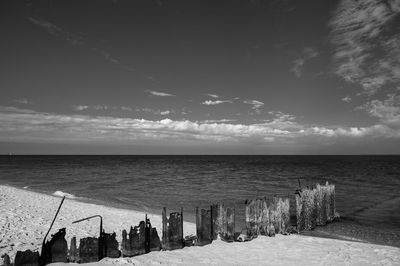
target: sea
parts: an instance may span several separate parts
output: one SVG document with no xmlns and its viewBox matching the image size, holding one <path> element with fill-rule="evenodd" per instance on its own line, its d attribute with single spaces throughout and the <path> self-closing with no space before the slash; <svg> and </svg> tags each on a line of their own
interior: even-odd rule
<svg viewBox="0 0 400 266">
<path fill-rule="evenodd" d="M 245 155 L 241 156 L 159 155 L 29 155 L 0 155 L 0 184 L 58 196 L 64 196 L 81 201 L 157 214 L 161 215 L 163 206 L 170 212 L 183 210 L 185 221 L 195 222 L 195 207 L 208 208 L 212 203 L 222 202 L 226 205 L 234 207 L 237 212 L 237 224 L 244 224 L 244 200 L 265 197 L 289 197 L 291 202 L 291 214 L 295 215 L 294 201 L 296 189 L 328 182 L 336 187 L 336 209 L 342 220 L 361 227 L 379 228 L 393 234 L 395 238 L 400 237 L 400 156 L 367 155 L 363 156 L 274 156 Z"/>
</svg>

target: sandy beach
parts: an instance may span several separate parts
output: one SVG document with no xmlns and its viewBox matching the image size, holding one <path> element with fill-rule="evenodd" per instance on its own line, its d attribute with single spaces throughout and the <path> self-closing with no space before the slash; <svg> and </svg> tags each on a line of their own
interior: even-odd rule
<svg viewBox="0 0 400 266">
<path fill-rule="evenodd" d="M 132 258 L 104 259 L 100 262 L 88 264 L 89 265 L 268 265 L 400 265 L 400 248 L 388 246 L 300 235 L 278 236 L 270 238 L 262 236 L 249 242 L 239 243 L 228 243 L 218 240 L 209 245 L 201 247 L 187 247 L 181 250 L 152 252 L 148 254 Z M 18 250 L 40 250 L 41 244 L 62 197 L 48 195 L 6 186 L 0 186 L 0 254 L 8 254 L 12 260 Z M 80 238 L 90 236 L 97 236 L 99 231 L 99 220 L 91 220 L 76 224 L 71 222 L 91 215 L 100 214 L 104 217 L 104 228 L 106 232 L 116 232 L 118 241 L 121 241 L 121 231 L 137 224 L 144 219 L 145 213 L 80 202 L 72 199 L 66 199 L 51 232 L 55 233 L 58 229 L 65 227 L 67 232 L 66 236 L 68 244 L 73 236 Z M 152 224 L 160 234 L 161 224 L 161 215 L 149 215 Z M 184 235 L 195 234 L 195 223 L 184 222 Z M 58 262 L 52 265 L 63 265 Z"/>
</svg>

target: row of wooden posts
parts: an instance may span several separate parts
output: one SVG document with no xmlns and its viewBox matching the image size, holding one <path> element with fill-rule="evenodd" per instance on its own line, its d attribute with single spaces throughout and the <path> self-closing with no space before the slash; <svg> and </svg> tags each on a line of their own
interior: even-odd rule
<svg viewBox="0 0 400 266">
<path fill-rule="evenodd" d="M 44 265 L 54 262 L 77 262 L 82 263 L 99 261 L 104 257 L 117 258 L 121 256 L 130 257 L 147 253 L 152 251 L 180 249 L 186 246 L 196 245 L 201 246 L 206 245 L 219 238 L 226 242 L 241 241 L 248 241 L 260 235 L 272 236 L 276 234 L 287 234 L 292 228 L 290 221 L 290 205 L 289 198 L 273 197 L 270 201 L 266 198 L 249 200 L 245 200 L 245 219 L 246 229 L 239 233 L 235 233 L 235 208 L 228 207 L 221 203 L 211 205 L 209 209 L 196 208 L 196 236 L 184 236 L 183 227 L 183 210 L 168 214 L 165 207 L 162 212 L 162 234 L 161 241 L 156 229 L 152 227 L 150 221 L 147 217 L 136 226 L 130 228 L 129 234 L 126 230 L 122 230 L 122 241 L 121 245 L 117 242 L 115 233 L 109 234 L 102 231 L 102 219 L 99 238 L 93 237 L 82 238 L 78 249 L 76 243 L 76 237 L 72 237 L 69 250 L 65 238 L 66 232 L 65 228 L 60 229 L 56 234 L 52 235 L 52 239 L 43 245 L 41 257 L 38 252 L 26 251 L 18 251 L 14 261 L 14 266 L 25 265 Z M 317 184 L 314 188 L 301 189 L 296 191 L 296 231 L 312 230 L 316 225 L 324 225 L 328 222 L 332 222 L 335 214 L 335 186 L 327 183 L 324 185 Z M 10 265 L 8 255 L 3 255 L 4 265 Z"/>
</svg>

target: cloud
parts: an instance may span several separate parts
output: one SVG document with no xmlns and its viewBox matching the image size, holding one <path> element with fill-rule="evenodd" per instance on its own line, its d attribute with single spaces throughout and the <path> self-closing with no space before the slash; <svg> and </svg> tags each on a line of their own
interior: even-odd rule
<svg viewBox="0 0 400 266">
<path fill-rule="evenodd" d="M 306 62 L 311 59 L 318 56 L 319 54 L 319 52 L 313 48 L 309 47 L 305 47 L 307 48 L 304 48 L 303 55 L 299 58 L 297 59 L 293 62 L 294 64 L 291 70 L 297 77 L 301 77 L 302 75 L 303 69 Z"/>
<path fill-rule="evenodd" d="M 358 84 L 362 88 L 364 93 L 370 96 L 375 94 L 385 88 L 400 83 L 400 35 L 396 29 L 395 20 L 399 18 L 400 10 L 400 2 L 396 0 L 381 1 L 377 0 L 366 0 L 362 1 L 342 0 L 329 24 L 331 28 L 331 35 L 330 40 L 334 47 L 334 51 L 335 73 L 349 83 Z"/>
<path fill-rule="evenodd" d="M 170 114 L 170 111 L 168 110 L 164 111 L 162 111 L 161 110 L 160 115 L 166 115 Z"/>
<path fill-rule="evenodd" d="M 163 92 L 160 92 L 151 90 L 147 90 L 145 91 L 152 95 L 157 96 L 164 97 L 168 97 L 175 96 L 175 95 Z"/>
<path fill-rule="evenodd" d="M 260 112 L 260 108 L 264 106 L 264 103 L 256 100 L 246 100 L 244 101 L 243 102 L 243 103 L 253 105 L 252 108 L 252 109 L 256 111 L 255 112 L 259 114 Z"/>
<path fill-rule="evenodd" d="M 214 98 L 219 98 L 219 96 L 215 94 L 205 94 L 208 96 Z"/>
<path fill-rule="evenodd" d="M 347 103 L 350 103 L 352 99 L 350 96 L 347 96 L 341 99 L 341 100 Z"/>
<path fill-rule="evenodd" d="M 379 119 L 380 122 L 385 125 L 394 128 L 400 128 L 400 95 L 392 94 L 388 94 L 386 99 L 382 101 L 380 100 L 372 100 L 365 105 L 364 108 L 368 113 L 371 116 Z"/>
<path fill-rule="evenodd" d="M 86 105 L 74 105 L 73 108 L 76 111 L 81 111 L 90 109 L 98 111 L 113 110 L 132 111 L 134 110 L 131 107 L 127 106 L 116 106 L 101 104 L 97 104 L 99 105 L 90 105 L 92 106 Z"/>
<path fill-rule="evenodd" d="M 15 99 L 14 102 L 19 104 L 23 104 L 27 105 L 28 104 L 32 104 L 32 102 L 25 98 L 18 98 L 20 99 Z"/>
<path fill-rule="evenodd" d="M 169 115 L 167 114 L 175 113 L 175 112 L 173 109 L 172 111 L 168 110 L 162 111 L 158 109 L 147 108 L 147 107 L 145 108 L 143 108 L 139 111 L 141 111 L 154 114 L 155 115 Z"/>
<path fill-rule="evenodd" d="M 78 111 L 82 111 L 87 109 L 90 107 L 86 105 L 77 105 L 73 107 L 74 109 L 74 110 Z"/>
<path fill-rule="evenodd" d="M 40 18 L 28 17 L 24 17 L 28 20 L 34 24 L 42 28 L 50 34 L 61 38 L 69 42 L 70 44 L 75 45 L 81 45 L 85 42 L 83 42 L 83 38 L 81 35 L 77 35 L 62 29 L 62 28 L 44 19 Z"/>
<path fill-rule="evenodd" d="M 119 108 L 123 111 L 132 111 L 134 110 L 130 107 L 126 106 L 122 106 Z"/>
<path fill-rule="evenodd" d="M 36 18 L 27 16 L 29 17 L 24 17 L 37 26 L 41 27 L 44 30 L 51 35 L 55 36 L 64 40 L 77 47 L 77 45 L 87 47 L 89 50 L 94 52 L 102 57 L 107 61 L 111 63 L 115 64 L 124 69 L 133 72 L 137 70 L 132 67 L 123 64 L 109 52 L 103 49 L 95 47 L 88 46 L 85 41 L 83 34 L 75 34 L 68 31 L 57 25 L 46 20 L 42 18 Z"/>
<path fill-rule="evenodd" d="M 213 101 L 211 100 L 207 100 L 201 103 L 204 105 L 216 105 L 224 103 L 232 103 L 232 101 L 228 100 L 219 100 Z"/>
<path fill-rule="evenodd" d="M 169 119 L 151 120 L 103 116 L 75 115 L 65 115 L 50 113 L 45 113 L 11 107 L 0 106 L 0 141 L 13 142 L 77 143 L 121 143 L 125 144 L 140 143 L 147 140 L 154 142 L 172 141 L 178 143 L 186 142 L 191 143 L 205 142 L 210 143 L 220 142 L 229 143 L 272 143 L 300 143 L 306 139 L 316 145 L 319 140 L 321 145 L 329 139 L 330 142 L 339 141 L 344 138 L 360 138 L 367 137 L 400 138 L 400 129 L 388 125 L 380 124 L 367 127 L 332 127 L 320 125 L 301 125 L 285 114 L 281 114 L 275 119 L 269 122 L 252 124 L 238 124 L 210 122 L 195 122 L 187 120 L 178 121 Z M 391 117 L 376 104 L 377 115 L 389 118 Z M 391 102 L 386 104 L 390 106 Z"/>
<path fill-rule="evenodd" d="M 234 122 L 238 120 L 236 119 L 216 119 L 214 120 L 205 120 L 201 121 L 202 124 L 207 123 L 221 123 Z"/>
</svg>

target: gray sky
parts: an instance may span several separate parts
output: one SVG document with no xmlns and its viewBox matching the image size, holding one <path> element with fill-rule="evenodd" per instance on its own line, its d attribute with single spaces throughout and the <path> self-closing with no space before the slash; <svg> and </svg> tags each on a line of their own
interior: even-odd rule
<svg viewBox="0 0 400 266">
<path fill-rule="evenodd" d="M 120 154 L 343 154 L 400 153 L 400 0 L 328 1 L 315 0 L 301 1 L 126 1 L 121 0 L 95 1 L 0 1 L 0 74 L 0 153 Z"/>
</svg>

